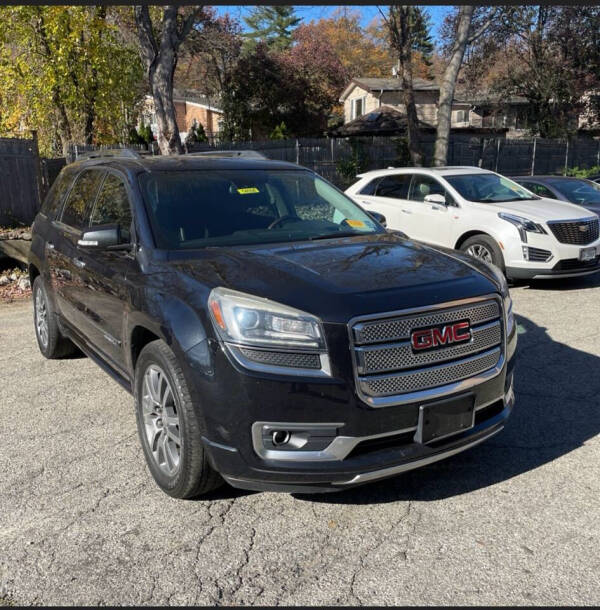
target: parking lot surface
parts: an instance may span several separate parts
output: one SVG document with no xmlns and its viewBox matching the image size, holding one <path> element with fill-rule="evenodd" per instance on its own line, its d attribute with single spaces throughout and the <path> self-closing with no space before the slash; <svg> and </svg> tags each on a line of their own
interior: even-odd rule
<svg viewBox="0 0 600 610">
<path fill-rule="evenodd" d="M 517 404 L 506 429 L 493 439 L 461 455 L 399 477 L 341 493 L 310 496 L 236 491 L 225 486 L 204 501 L 177 501 L 163 494 L 151 479 L 137 441 L 132 398 L 86 357 L 47 362 L 39 353 L 34 335 L 31 302 L 0 306 L 0 583 L 0 599 L 15 604 L 336 604 L 600 604 L 600 276 L 511 288 L 520 330 L 516 380 Z"/>
</svg>

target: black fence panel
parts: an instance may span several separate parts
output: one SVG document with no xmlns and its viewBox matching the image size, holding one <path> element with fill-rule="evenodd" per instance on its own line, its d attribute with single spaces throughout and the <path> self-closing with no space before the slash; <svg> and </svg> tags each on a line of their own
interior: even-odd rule
<svg viewBox="0 0 600 610">
<path fill-rule="evenodd" d="M 9 226 L 27 225 L 32 222 L 40 206 L 40 174 L 37 139 L 0 138 L 0 225 Z"/>
</svg>

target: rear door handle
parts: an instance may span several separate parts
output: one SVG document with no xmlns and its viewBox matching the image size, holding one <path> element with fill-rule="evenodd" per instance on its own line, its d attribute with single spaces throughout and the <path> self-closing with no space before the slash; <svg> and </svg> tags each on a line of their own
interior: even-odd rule
<svg viewBox="0 0 600 610">
<path fill-rule="evenodd" d="M 74 259 L 74 263 L 77 267 L 82 268 L 84 268 L 86 265 L 85 261 L 84 261 L 80 258 L 76 258 Z"/>
<path fill-rule="evenodd" d="M 46 246 L 48 250 L 54 250 L 55 248 L 54 244 L 51 242 L 46 242 Z"/>
</svg>

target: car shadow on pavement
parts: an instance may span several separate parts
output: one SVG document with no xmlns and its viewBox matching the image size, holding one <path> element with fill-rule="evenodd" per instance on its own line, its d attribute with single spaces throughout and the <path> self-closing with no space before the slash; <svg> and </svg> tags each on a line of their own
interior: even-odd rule
<svg viewBox="0 0 600 610">
<path fill-rule="evenodd" d="M 546 464 L 580 447 L 588 440 L 600 433 L 600 358 L 552 340 L 544 328 L 521 316 L 516 316 L 520 331 L 515 377 L 516 404 L 504 430 L 493 438 L 466 452 L 423 468 L 405 473 L 399 476 L 338 493 L 326 494 L 294 494 L 300 500 L 339 504 L 369 504 L 407 500 L 432 501 L 466 493 L 513 478 Z"/>
</svg>

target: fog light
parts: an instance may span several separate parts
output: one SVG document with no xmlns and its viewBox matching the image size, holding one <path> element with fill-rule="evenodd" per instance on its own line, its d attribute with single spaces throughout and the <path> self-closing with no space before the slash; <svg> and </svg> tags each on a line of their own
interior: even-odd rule
<svg viewBox="0 0 600 610">
<path fill-rule="evenodd" d="M 280 446 L 284 445 L 288 443 L 290 439 L 290 435 L 289 431 L 281 430 L 277 430 L 272 432 L 272 442 L 274 446 Z"/>
</svg>

